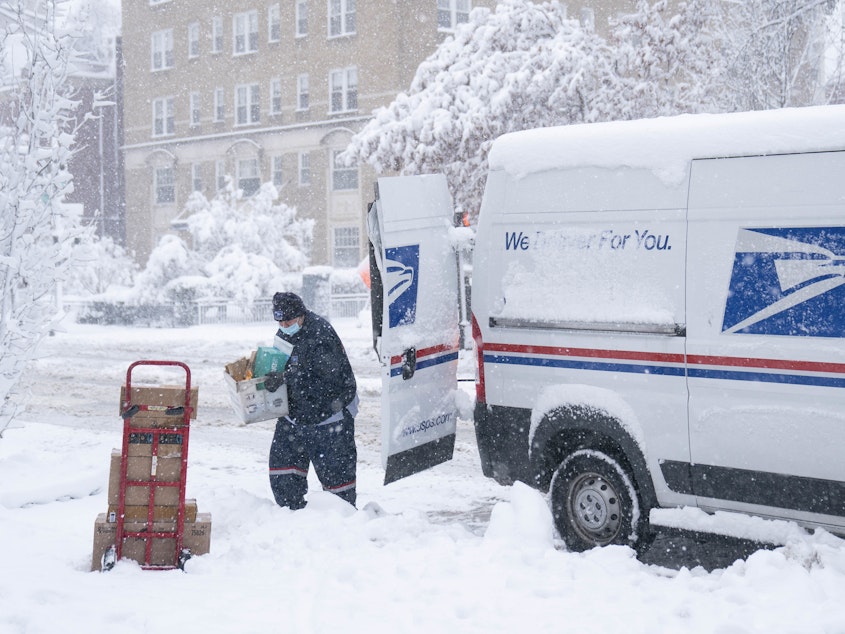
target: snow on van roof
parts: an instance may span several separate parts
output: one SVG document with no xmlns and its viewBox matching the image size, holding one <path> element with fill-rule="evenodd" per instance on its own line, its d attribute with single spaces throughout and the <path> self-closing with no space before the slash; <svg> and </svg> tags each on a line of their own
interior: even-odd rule
<svg viewBox="0 0 845 634">
<path fill-rule="evenodd" d="M 648 169 L 667 184 L 679 184 L 684 180 L 691 160 L 697 158 L 711 158 L 845 149 L 845 105 L 837 105 L 723 114 L 698 114 L 638 120 L 583 124 L 529 130 L 506 134 L 495 141 L 489 155 L 490 170 L 503 169 L 516 180 L 535 172 L 576 167 L 631 168 Z"/>
</svg>

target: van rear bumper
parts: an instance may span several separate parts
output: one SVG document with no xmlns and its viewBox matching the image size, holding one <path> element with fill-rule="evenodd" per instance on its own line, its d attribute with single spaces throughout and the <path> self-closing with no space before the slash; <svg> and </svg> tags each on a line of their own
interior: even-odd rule
<svg viewBox="0 0 845 634">
<path fill-rule="evenodd" d="M 527 409 L 491 405 L 481 402 L 476 402 L 474 416 L 476 436 L 483 474 L 504 485 L 508 485 L 518 480 L 535 487 L 535 477 L 530 472 L 528 433 L 529 435 L 531 410 Z"/>
</svg>

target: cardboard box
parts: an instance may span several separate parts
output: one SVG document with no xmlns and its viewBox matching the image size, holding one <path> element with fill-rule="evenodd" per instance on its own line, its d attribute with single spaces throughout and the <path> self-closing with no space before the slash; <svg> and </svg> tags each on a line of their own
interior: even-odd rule
<svg viewBox="0 0 845 634">
<path fill-rule="evenodd" d="M 169 416 L 164 413 L 170 408 L 185 407 L 185 388 L 176 386 L 132 386 L 131 391 L 130 405 L 144 405 L 153 409 L 140 410 L 131 417 L 132 425 L 137 426 L 162 426 L 166 427 L 180 425 L 184 422 L 182 414 Z M 190 391 L 190 418 L 195 419 L 197 415 L 198 389 L 195 385 Z M 125 408 L 126 392 L 126 386 L 122 385 L 120 391 L 119 415 L 123 414 Z"/>
<path fill-rule="evenodd" d="M 211 523 L 211 513 L 198 513 L 195 522 L 183 524 L 183 548 L 189 550 L 195 557 L 210 552 Z M 91 570 L 101 570 L 102 558 L 107 549 L 115 543 L 116 531 L 116 522 L 107 522 L 107 513 L 100 513 L 95 522 Z M 175 522 L 163 522 L 154 526 L 154 531 L 174 531 L 174 538 L 152 538 L 151 561 L 152 565 L 173 565 L 175 561 Z M 146 540 L 139 538 L 125 538 L 121 557 L 143 563 L 145 556 Z M 124 523 L 124 532 L 132 532 L 143 530 L 145 523 Z"/>
<path fill-rule="evenodd" d="M 154 522 L 173 522 L 177 521 L 178 504 L 165 506 L 161 505 L 154 505 L 153 510 Z M 148 505 L 126 505 L 124 508 L 124 522 L 146 522 L 148 515 Z M 196 499 L 186 499 L 184 521 L 194 523 L 196 519 L 198 512 Z M 109 504 L 107 515 L 109 521 L 116 521 L 119 505 L 119 503 Z"/>
<path fill-rule="evenodd" d="M 277 418 L 288 414 L 288 397 L 286 385 L 282 385 L 274 392 L 270 392 L 264 389 L 263 378 L 245 379 L 240 380 L 235 377 L 241 376 L 240 371 L 247 361 L 246 358 L 227 366 L 224 374 L 233 407 L 241 422 L 247 424 Z"/>
<path fill-rule="evenodd" d="M 156 481 L 165 482 L 179 482 L 181 473 L 181 455 L 166 455 L 157 457 L 155 473 Z M 153 471 L 152 466 L 152 456 L 143 456 L 131 455 L 131 450 L 127 460 L 127 482 L 138 481 L 151 481 Z M 113 505 L 119 504 L 119 495 L 121 456 L 120 450 L 113 450 L 111 456 L 108 490 L 108 504 Z M 149 499 L 151 486 L 133 486 L 127 485 L 125 496 L 125 505 L 130 506 L 147 506 Z M 172 487 L 156 487 L 155 506 L 177 506 L 179 501 L 179 486 Z M 181 446 L 171 445 L 181 450 Z M 164 446 L 160 444 L 159 451 Z M 130 442 L 130 449 L 134 446 Z"/>
</svg>

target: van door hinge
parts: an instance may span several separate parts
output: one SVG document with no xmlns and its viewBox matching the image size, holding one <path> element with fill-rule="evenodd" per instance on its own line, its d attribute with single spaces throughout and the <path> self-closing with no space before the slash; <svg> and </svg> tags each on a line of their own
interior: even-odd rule
<svg viewBox="0 0 845 634">
<path fill-rule="evenodd" d="M 402 357 L 402 374 L 403 380 L 407 380 L 414 376 L 416 368 L 416 349 L 412 347 L 403 352 Z"/>
</svg>

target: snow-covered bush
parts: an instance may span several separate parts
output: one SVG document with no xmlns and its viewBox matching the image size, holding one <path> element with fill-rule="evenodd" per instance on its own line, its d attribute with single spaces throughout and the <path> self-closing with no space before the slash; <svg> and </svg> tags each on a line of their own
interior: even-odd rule
<svg viewBox="0 0 845 634">
<path fill-rule="evenodd" d="M 131 256 L 108 236 L 99 238 L 90 234 L 73 246 L 73 260 L 69 264 L 69 269 L 63 289 L 66 295 L 102 295 L 115 288 L 132 286 L 138 268 L 137 264 Z"/>
<path fill-rule="evenodd" d="M 265 183 L 254 196 L 245 199 L 231 185 L 211 201 L 198 192 L 192 193 L 180 217 L 186 236 L 165 235 L 151 254 L 144 270 L 137 277 L 132 297 L 136 303 L 149 303 L 203 299 L 231 299 L 248 304 L 261 297 L 266 297 L 283 286 L 285 273 L 300 272 L 309 264 L 309 248 L 313 233 L 314 219 L 298 219 L 296 209 L 277 202 L 278 194 L 272 183 Z"/>
</svg>

